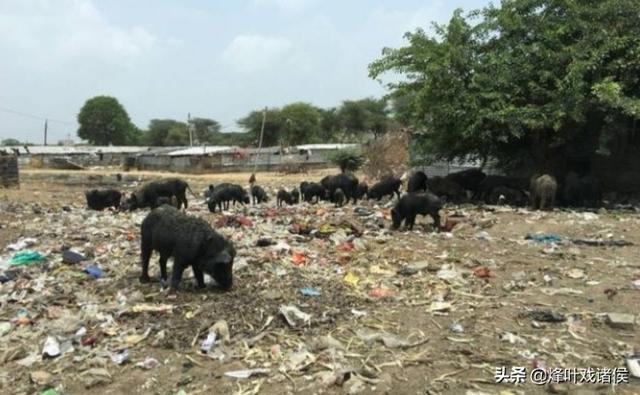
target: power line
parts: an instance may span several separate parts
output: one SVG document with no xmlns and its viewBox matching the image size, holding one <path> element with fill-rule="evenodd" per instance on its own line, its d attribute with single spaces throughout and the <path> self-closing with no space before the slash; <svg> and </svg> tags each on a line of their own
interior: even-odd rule
<svg viewBox="0 0 640 395">
<path fill-rule="evenodd" d="M 64 124 L 73 125 L 76 123 L 72 122 L 60 120 L 59 120 L 47 117 L 44 117 L 37 115 L 26 113 L 2 107 L 0 107 L 0 111 L 2 112 L 9 113 L 29 118 L 33 119 L 42 120 Z"/>
</svg>

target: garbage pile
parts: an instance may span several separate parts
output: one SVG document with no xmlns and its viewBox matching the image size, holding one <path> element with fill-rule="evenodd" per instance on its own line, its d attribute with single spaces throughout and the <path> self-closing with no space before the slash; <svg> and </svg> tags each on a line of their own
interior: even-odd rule
<svg viewBox="0 0 640 395">
<path fill-rule="evenodd" d="M 523 209 L 447 206 L 444 215 L 445 232 L 433 232 L 425 219 L 411 231 L 389 231 L 389 205 L 366 202 L 358 206 L 302 205 L 277 208 L 272 204 L 237 206 L 224 213 L 210 213 L 202 202 L 191 203 L 188 214 L 200 216 L 233 241 L 238 252 L 234 266 L 234 289 L 219 293 L 213 285 L 199 291 L 188 273 L 176 299 L 169 299 L 162 283 L 140 284 L 139 226 L 147 212 L 89 212 L 78 202 L 63 210 L 58 202 L 37 204 L 12 202 L 1 230 L 10 236 L 0 248 L 0 387 L 7 393 L 67 394 L 91 391 L 189 393 L 315 393 L 338 390 L 348 393 L 414 393 L 418 391 L 470 393 L 513 393 L 539 387 L 527 382 L 519 389 L 504 383 L 497 387 L 494 374 L 499 367 L 627 369 L 629 380 L 638 375 L 640 348 L 636 306 L 640 291 L 637 245 L 640 241 L 640 217 L 627 213 L 533 212 Z M 572 383 L 544 383 L 550 391 L 568 390 Z M 637 384 L 619 384 L 617 391 L 639 392 Z M 157 255 L 152 256 L 151 274 L 158 278 Z"/>
</svg>

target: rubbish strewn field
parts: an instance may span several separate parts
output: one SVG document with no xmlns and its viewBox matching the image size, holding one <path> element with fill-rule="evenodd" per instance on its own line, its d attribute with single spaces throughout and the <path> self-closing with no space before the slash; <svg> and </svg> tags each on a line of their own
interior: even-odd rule
<svg viewBox="0 0 640 395">
<path fill-rule="evenodd" d="M 631 211 L 572 212 L 568 211 L 539 212 L 501 207 L 450 206 L 445 209 L 452 232 L 434 233 L 429 218 L 420 217 L 413 232 L 390 232 L 389 203 L 364 203 L 335 210 L 329 203 L 275 208 L 275 191 L 281 186 L 293 187 L 304 179 L 318 180 L 328 171 L 302 175 L 257 174 L 258 181 L 273 198 L 267 205 L 236 207 L 226 215 L 209 213 L 202 200 L 191 197 L 188 212 L 222 226 L 219 231 L 233 240 L 237 249 L 233 291 L 196 290 L 191 272 L 187 269 L 178 298 L 170 301 L 158 283 L 139 283 L 139 225 L 147 211 L 126 213 L 86 211 L 83 191 L 88 188 L 116 183 L 115 173 L 23 171 L 21 190 L 0 190 L 0 279 L 0 389 L 7 394 L 35 394 L 51 388 L 61 394 L 278 394 L 287 393 L 412 394 L 607 393 L 640 394 L 638 381 L 620 385 L 594 384 L 533 385 L 527 376 L 525 384 L 495 384 L 496 368 L 525 367 L 529 374 L 534 368 L 603 369 L 621 368 L 640 344 L 636 322 L 640 292 L 640 215 Z M 247 185 L 248 173 L 216 176 L 183 176 L 198 194 L 210 183 L 229 181 Z M 131 192 L 136 178 L 160 177 L 151 173 L 126 173 L 121 188 Z M 63 249 L 69 248 L 87 259 L 77 263 L 63 263 Z M 205 355 L 200 349 L 214 324 L 215 341 Z M 21 252 L 26 261 L 19 265 L 9 265 L 10 258 Z M 30 262 L 24 252 L 31 251 L 44 260 Z M 151 263 L 152 275 L 158 276 L 157 254 Z M 631 323 L 625 315 L 608 320 L 607 313 L 631 314 Z"/>
</svg>

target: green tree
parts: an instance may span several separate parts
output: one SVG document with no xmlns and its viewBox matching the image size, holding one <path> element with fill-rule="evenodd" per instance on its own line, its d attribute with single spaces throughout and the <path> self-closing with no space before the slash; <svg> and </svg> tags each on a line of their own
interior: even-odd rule
<svg viewBox="0 0 640 395">
<path fill-rule="evenodd" d="M 2 140 L 1 145 L 4 146 L 17 146 L 22 145 L 20 141 L 16 139 L 12 138 L 10 138 Z"/>
<path fill-rule="evenodd" d="M 279 108 L 267 110 L 264 134 L 263 139 L 263 147 L 279 145 L 284 124 Z M 239 120 L 238 119 L 238 124 L 254 137 L 254 143 L 257 147 L 259 141 L 263 116 L 263 111 L 253 111 L 245 117 Z"/>
<path fill-rule="evenodd" d="M 190 140 L 188 130 L 185 124 L 176 124 L 169 129 L 167 134 L 163 143 L 164 146 L 185 146 L 190 144 Z"/>
<path fill-rule="evenodd" d="M 142 145 L 145 143 L 145 132 L 134 125 L 130 131 L 127 138 L 126 144 L 131 146 L 135 146 Z"/>
<path fill-rule="evenodd" d="M 135 127 L 131 122 L 129 116 L 123 106 L 115 98 L 108 96 L 96 96 L 86 101 L 79 113 L 77 118 L 80 126 L 78 130 L 78 136 L 92 144 L 97 145 L 124 145 L 131 139 L 131 135 Z"/>
<path fill-rule="evenodd" d="M 215 142 L 217 134 L 219 134 L 221 128 L 220 124 L 216 121 L 212 119 L 204 118 L 195 118 L 191 120 L 191 125 L 193 129 L 193 138 L 197 143 L 202 144 L 213 145 Z"/>
<path fill-rule="evenodd" d="M 640 24 L 636 23 L 640 10 L 640 3 L 633 0 L 572 1 L 564 0 L 503 0 L 500 7 L 491 6 L 470 15 L 479 21 L 471 25 L 458 9 L 447 25 L 435 27 L 436 37 L 430 37 L 421 29 L 406 34 L 407 46 L 396 49 L 384 49 L 382 58 L 370 64 L 370 77 L 377 78 L 389 70 L 404 75 L 404 80 L 389 85 L 394 95 L 407 95 L 412 98 L 410 119 L 413 126 L 422 132 L 416 140 L 422 152 L 449 159 L 473 156 L 482 158 L 495 157 L 506 163 L 522 158 L 526 152 L 540 171 L 563 170 L 567 158 L 581 151 L 584 156 L 593 153 L 603 141 L 608 141 L 613 125 L 623 125 L 623 129 L 630 130 L 638 117 L 640 90 Z"/>
<path fill-rule="evenodd" d="M 151 119 L 148 129 L 145 134 L 144 139 L 149 146 L 166 146 L 168 141 L 172 142 L 181 141 L 180 137 L 181 133 L 174 131 L 174 136 L 168 140 L 169 132 L 173 129 L 186 131 L 182 135 L 186 134 L 187 126 L 185 123 L 170 119 Z M 171 145 L 186 145 L 184 144 L 168 144 Z M 186 144 L 189 143 L 187 132 L 187 139 Z"/>
<path fill-rule="evenodd" d="M 285 105 L 280 111 L 280 115 L 284 122 L 281 136 L 286 145 L 295 145 L 307 143 L 311 143 L 320 141 L 322 115 L 319 109 L 310 104 L 301 102 Z"/>
<path fill-rule="evenodd" d="M 344 101 L 338 112 L 338 116 L 345 131 L 352 134 L 373 133 L 376 138 L 387 132 L 389 125 L 387 103 L 385 99 L 366 98 L 354 101 L 350 100 Z"/>
<path fill-rule="evenodd" d="M 335 141 L 337 137 L 342 131 L 340 119 L 337 108 L 333 107 L 326 109 L 320 109 L 321 117 L 321 129 L 320 134 L 321 140 L 327 142 L 331 141 Z"/>
<path fill-rule="evenodd" d="M 330 155 L 328 159 L 333 163 L 339 167 L 342 173 L 349 171 L 355 172 L 363 165 L 364 159 L 361 153 L 356 150 L 350 149 L 343 149 L 337 151 Z"/>
</svg>

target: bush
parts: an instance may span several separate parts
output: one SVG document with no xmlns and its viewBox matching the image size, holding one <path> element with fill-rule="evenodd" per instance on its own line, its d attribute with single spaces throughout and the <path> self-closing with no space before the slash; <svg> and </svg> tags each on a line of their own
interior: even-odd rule
<svg viewBox="0 0 640 395">
<path fill-rule="evenodd" d="M 344 150 L 339 150 L 329 156 L 329 160 L 340 168 L 341 172 L 343 173 L 347 171 L 355 172 L 363 165 L 364 159 L 360 152 L 356 150 L 350 149 L 342 149 Z"/>
<path fill-rule="evenodd" d="M 405 131 L 400 130 L 389 133 L 376 140 L 369 141 L 363 148 L 364 160 L 363 171 L 369 180 L 379 180 L 389 176 L 399 176 L 408 170 L 407 164 L 409 163 L 409 134 Z"/>
</svg>

